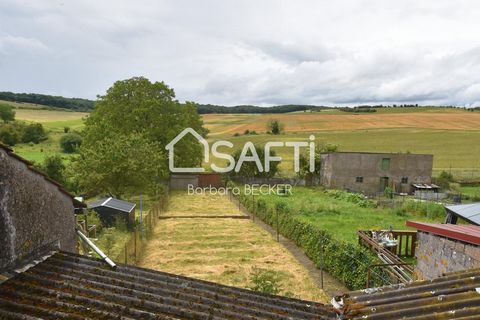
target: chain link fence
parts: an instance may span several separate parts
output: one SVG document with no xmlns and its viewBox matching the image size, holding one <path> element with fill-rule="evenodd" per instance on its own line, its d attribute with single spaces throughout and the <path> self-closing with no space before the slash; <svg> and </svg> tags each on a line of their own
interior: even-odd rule
<svg viewBox="0 0 480 320">
<path fill-rule="evenodd" d="M 138 222 L 131 233 L 130 238 L 125 242 L 124 247 L 120 254 L 114 259 L 115 262 L 120 263 L 135 265 L 140 261 L 147 242 L 153 235 L 156 224 L 158 223 L 160 214 L 166 210 L 168 200 L 168 196 L 166 195 L 161 197 L 143 217 L 142 222 Z"/>
</svg>

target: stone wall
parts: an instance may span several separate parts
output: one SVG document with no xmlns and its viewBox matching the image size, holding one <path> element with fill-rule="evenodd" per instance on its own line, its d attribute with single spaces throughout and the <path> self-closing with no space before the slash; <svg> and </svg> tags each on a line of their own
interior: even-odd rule
<svg viewBox="0 0 480 320">
<path fill-rule="evenodd" d="M 74 208 L 72 200 L 69 196 L 59 191 L 57 186 L 49 182 L 41 175 L 29 169 L 25 163 L 8 155 L 6 151 L 0 148 L 0 271 L 33 258 L 38 253 L 56 247 L 68 252 L 76 252 L 76 242 Z"/>
<path fill-rule="evenodd" d="M 393 187 L 396 192 L 413 193 L 412 183 L 431 183 L 431 179 L 433 163 L 433 155 L 425 154 L 393 153 L 373 153 L 351 152 L 334 152 L 321 154 L 321 160 L 320 180 L 321 184 L 328 188 L 348 190 L 354 192 L 358 192 L 370 195 L 385 191 L 381 184 L 381 178 L 388 178 L 388 186 Z M 382 169 L 382 159 L 390 159 L 390 165 L 388 169 Z M 362 177 L 362 182 L 357 182 L 356 177 Z M 407 183 L 401 183 L 404 177 L 408 179 Z"/>
<path fill-rule="evenodd" d="M 454 240 L 424 232 L 417 231 L 417 245 L 416 252 L 417 264 L 415 268 L 415 277 L 420 280 L 427 279 L 432 279 L 442 275 L 443 273 L 463 270 L 476 267 L 480 267 L 480 246 L 476 246 L 459 241 Z"/>
</svg>

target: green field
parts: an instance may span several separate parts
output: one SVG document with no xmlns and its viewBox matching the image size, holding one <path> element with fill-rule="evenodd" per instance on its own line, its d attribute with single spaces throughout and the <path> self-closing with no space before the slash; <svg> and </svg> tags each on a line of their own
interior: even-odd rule
<svg viewBox="0 0 480 320">
<path fill-rule="evenodd" d="M 404 224 L 408 220 L 435 222 L 442 222 L 444 218 L 444 210 L 442 206 L 437 204 L 416 202 L 409 200 L 403 205 L 399 205 L 397 209 L 381 208 L 375 208 L 373 203 L 368 200 L 358 200 L 361 196 L 339 191 L 325 191 L 321 188 L 294 187 L 291 196 L 283 197 L 276 195 L 270 195 L 256 196 L 256 201 L 264 200 L 268 208 L 274 208 L 278 202 L 283 202 L 287 211 L 302 221 L 308 222 L 329 232 L 338 240 L 356 243 L 358 238 L 356 234 L 357 230 L 384 230 L 391 228 L 399 230 L 409 229 Z"/>
<path fill-rule="evenodd" d="M 234 143 L 235 148 L 240 148 L 247 141 L 262 144 L 268 141 L 306 141 L 311 134 L 315 135 L 317 143 L 327 143 L 339 145 L 339 151 L 397 152 L 434 153 L 434 176 L 443 170 L 450 171 L 458 178 L 472 180 L 480 178 L 480 114 L 453 109 L 429 108 L 393 108 L 366 115 L 355 115 L 337 110 L 317 112 L 309 112 L 275 115 L 226 114 L 218 115 L 203 115 L 206 127 L 210 129 L 209 141 L 213 142 L 220 139 L 225 139 Z M 85 113 L 54 110 L 45 110 L 33 105 L 26 108 L 24 104 L 16 110 L 18 120 L 41 122 L 50 133 L 49 140 L 33 146 L 18 144 L 14 149 L 21 155 L 30 160 L 41 161 L 47 156 L 60 153 L 59 141 L 65 127 L 69 127 L 73 130 L 80 130 L 83 126 L 83 119 L 89 114 Z M 293 174 L 293 155 L 290 148 L 276 148 L 275 151 L 284 159 L 280 166 L 280 175 L 289 176 Z M 277 118 L 286 123 L 286 133 L 276 136 L 265 133 L 266 122 L 272 118 Z M 244 128 L 257 129 L 257 135 L 243 135 Z M 455 130 L 456 120 L 461 122 Z M 237 138 L 232 135 L 239 132 Z M 223 161 L 214 161 L 221 165 Z"/>
<path fill-rule="evenodd" d="M 64 133 L 64 128 L 69 127 L 71 131 L 80 130 L 84 127 L 84 119 L 89 113 L 76 112 L 59 110 L 46 110 L 44 106 L 25 104 L 15 104 L 8 102 L 16 107 L 15 111 L 17 120 L 28 122 L 40 122 L 48 133 L 49 139 L 41 143 L 32 145 L 26 144 L 17 144 L 13 150 L 28 160 L 36 162 L 42 162 L 44 158 L 52 155 L 61 154 L 64 159 L 68 160 L 72 156 L 67 154 L 62 153 L 59 143 L 61 137 Z"/>
<path fill-rule="evenodd" d="M 465 186 L 460 188 L 461 190 L 462 196 L 463 194 L 464 199 L 474 201 L 480 201 L 480 186 Z"/>
</svg>

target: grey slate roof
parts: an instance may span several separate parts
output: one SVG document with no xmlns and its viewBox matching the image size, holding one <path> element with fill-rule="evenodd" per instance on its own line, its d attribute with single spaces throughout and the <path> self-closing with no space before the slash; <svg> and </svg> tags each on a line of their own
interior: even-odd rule
<svg viewBox="0 0 480 320">
<path fill-rule="evenodd" d="M 450 206 L 446 206 L 447 211 L 451 212 L 456 215 L 469 221 L 474 224 L 479 225 L 480 225 L 480 203 L 475 203 L 471 204 L 455 205 Z"/>
<path fill-rule="evenodd" d="M 58 252 L 33 267 L 9 279 L 0 285 L 0 319 L 15 319 L 237 319 L 336 319 L 333 308 L 318 303 L 283 297 L 270 295 L 156 271 L 130 266 L 119 265 L 116 269 L 112 269 L 100 260 L 63 252 Z"/>
<path fill-rule="evenodd" d="M 136 204 L 121 200 L 110 197 L 108 198 L 104 198 L 88 203 L 88 208 L 90 209 L 94 209 L 100 207 L 106 207 L 129 213 L 135 208 Z"/>
</svg>

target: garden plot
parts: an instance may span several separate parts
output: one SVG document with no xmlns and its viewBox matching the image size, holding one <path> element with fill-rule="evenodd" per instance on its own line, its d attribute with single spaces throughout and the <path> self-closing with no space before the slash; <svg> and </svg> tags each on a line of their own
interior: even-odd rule
<svg viewBox="0 0 480 320">
<path fill-rule="evenodd" d="M 326 297 L 309 276 L 307 270 L 281 245 L 266 231 L 247 219 L 217 218 L 205 218 L 205 216 L 234 215 L 242 215 L 236 206 L 224 196 L 202 195 L 188 195 L 184 193 L 172 193 L 170 201 L 170 208 L 163 214 L 172 218 L 163 220 L 157 225 L 153 238 L 147 245 L 140 266 L 239 287 L 253 287 L 252 276 L 258 269 L 272 271 L 279 280 L 280 294 L 292 295 L 300 298 L 318 301 L 326 301 Z M 196 214 L 200 218 L 185 218 Z"/>
</svg>

